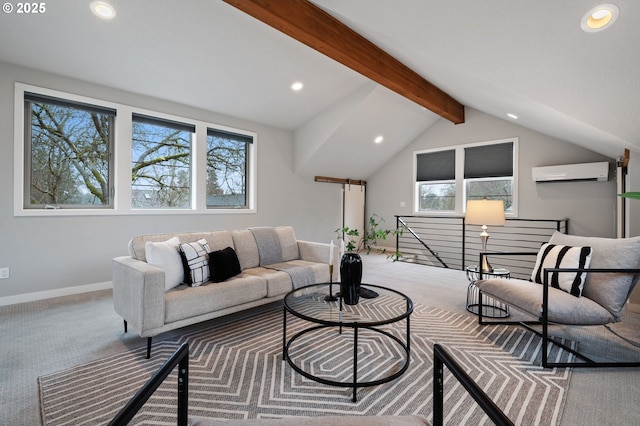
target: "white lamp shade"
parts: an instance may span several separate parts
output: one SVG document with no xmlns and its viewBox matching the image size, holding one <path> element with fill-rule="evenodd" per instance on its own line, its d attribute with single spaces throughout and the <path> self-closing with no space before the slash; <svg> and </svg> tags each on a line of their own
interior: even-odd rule
<svg viewBox="0 0 640 426">
<path fill-rule="evenodd" d="M 504 204 L 502 200 L 490 200 L 485 199 L 481 200 L 468 200 L 467 205 L 465 218 L 466 224 L 476 225 L 499 226 L 504 226 L 505 224 Z"/>
</svg>

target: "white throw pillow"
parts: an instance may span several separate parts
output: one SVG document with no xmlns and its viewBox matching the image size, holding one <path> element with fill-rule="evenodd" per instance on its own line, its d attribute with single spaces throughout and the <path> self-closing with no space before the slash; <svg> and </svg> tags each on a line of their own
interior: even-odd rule
<svg viewBox="0 0 640 426">
<path fill-rule="evenodd" d="M 147 263 L 162 268 L 165 272 L 165 291 L 169 290 L 181 284 L 184 279 L 184 271 L 181 258 L 178 249 L 180 242 L 177 236 L 163 242 L 146 242 L 145 249 Z"/>
<path fill-rule="evenodd" d="M 588 268 L 590 263 L 592 250 L 591 247 L 575 247 L 545 243 L 542 246 L 537 256 L 536 264 L 532 273 L 531 281 L 542 284 L 544 281 L 544 269 L 549 268 Z M 549 284 L 554 288 L 558 288 L 577 297 L 581 296 L 587 273 L 585 272 L 555 272 L 550 274 L 550 280 Z"/>
</svg>

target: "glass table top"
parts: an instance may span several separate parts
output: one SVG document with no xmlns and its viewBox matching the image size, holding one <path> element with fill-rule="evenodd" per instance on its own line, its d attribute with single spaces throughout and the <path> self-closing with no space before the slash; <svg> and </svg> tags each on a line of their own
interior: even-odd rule
<svg viewBox="0 0 640 426">
<path fill-rule="evenodd" d="M 338 301 L 325 301 L 325 296 L 329 295 L 330 290 L 328 282 L 304 287 L 292 291 L 285 296 L 284 305 L 287 310 L 294 315 L 309 321 L 324 324 L 330 324 L 352 326 L 372 326 L 392 323 L 407 317 L 413 312 L 413 303 L 410 298 L 400 292 L 384 287 L 367 284 L 361 286 L 380 294 L 377 298 L 368 299 L 360 297 L 357 305 L 347 305 Z M 340 291 L 340 283 L 333 283 L 332 290 L 334 295 Z"/>
</svg>

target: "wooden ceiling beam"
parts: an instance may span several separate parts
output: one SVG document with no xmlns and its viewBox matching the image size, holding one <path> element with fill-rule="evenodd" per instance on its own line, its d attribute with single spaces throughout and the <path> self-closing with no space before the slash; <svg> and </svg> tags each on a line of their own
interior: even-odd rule
<svg viewBox="0 0 640 426">
<path fill-rule="evenodd" d="M 464 123 L 464 106 L 436 86 L 429 82 L 405 65 L 318 7 L 306 0 L 222 0 L 230 5 L 337 61 L 359 73 L 456 124 Z"/>
</svg>

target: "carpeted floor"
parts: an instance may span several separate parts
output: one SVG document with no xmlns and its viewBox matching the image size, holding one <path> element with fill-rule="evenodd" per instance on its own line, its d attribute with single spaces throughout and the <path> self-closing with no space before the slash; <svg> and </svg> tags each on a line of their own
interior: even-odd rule
<svg viewBox="0 0 640 426">
<path fill-rule="evenodd" d="M 137 350 L 144 345 L 144 339 L 131 332 L 124 334 L 122 320 L 113 310 L 111 291 L 106 290 L 96 292 L 0 307 L 0 423 L 4 425 L 41 425 L 37 378 L 125 352 Z M 621 369 L 573 370 L 564 411 L 560 423 L 566 425 L 636 424 L 640 415 L 640 395 L 637 390 L 640 379 L 640 369 Z M 364 281 L 395 288 L 408 294 L 416 303 L 439 308 L 473 318 L 465 309 L 467 280 L 464 272 L 409 264 L 388 262 L 383 256 L 364 256 Z M 580 341 L 580 347 L 595 356 L 620 356 L 627 358 L 638 359 L 640 352 L 600 327 L 588 331 L 564 330 L 565 337 Z M 612 325 L 614 330 L 631 339 L 640 340 L 640 314 L 625 312 L 622 323 Z M 154 343 L 179 341 L 180 337 L 199 329 L 201 325 L 166 333 L 154 339 Z M 214 325 L 215 320 L 204 325 Z"/>
<path fill-rule="evenodd" d="M 233 316 L 224 323 L 212 325 L 184 335 L 176 342 L 161 342 L 151 360 L 144 359 L 144 348 L 112 356 L 58 373 L 39 378 L 44 424 L 50 426 L 75 425 L 98 425 L 107 423 L 146 380 L 158 365 L 183 341 L 188 341 L 191 347 L 190 368 L 190 414 L 218 419 L 271 418 L 296 415 L 310 416 L 329 415 L 424 415 L 432 417 L 432 348 L 436 341 L 446 347 L 481 385 L 498 405 L 519 425 L 556 425 L 560 417 L 570 379 L 570 369 L 544 370 L 536 365 L 540 356 L 540 338 L 520 328 L 501 326 L 481 327 L 469 316 L 417 305 L 411 318 L 412 358 L 409 369 L 394 382 L 358 389 L 356 403 L 351 402 L 351 389 L 325 385 L 303 378 L 282 361 L 282 307 L 277 303 L 265 308 Z M 297 341 L 290 354 L 296 364 L 332 380 L 349 382 L 352 372 L 352 332 L 338 334 L 335 329 L 324 329 L 308 334 Z M 376 380 L 393 372 L 403 363 L 402 351 L 379 334 L 362 330 L 359 336 L 360 380 Z M 448 424 L 484 424 L 487 420 L 479 408 L 452 378 L 446 380 L 445 414 Z M 175 424 L 176 378 L 161 388 L 133 424 Z M 402 339 L 406 332 L 404 322 L 385 327 L 386 331 Z M 292 334 L 310 326 L 307 322 L 289 318 L 288 329 Z M 553 359 L 567 359 L 567 352 L 555 350 L 550 354 Z"/>
</svg>

